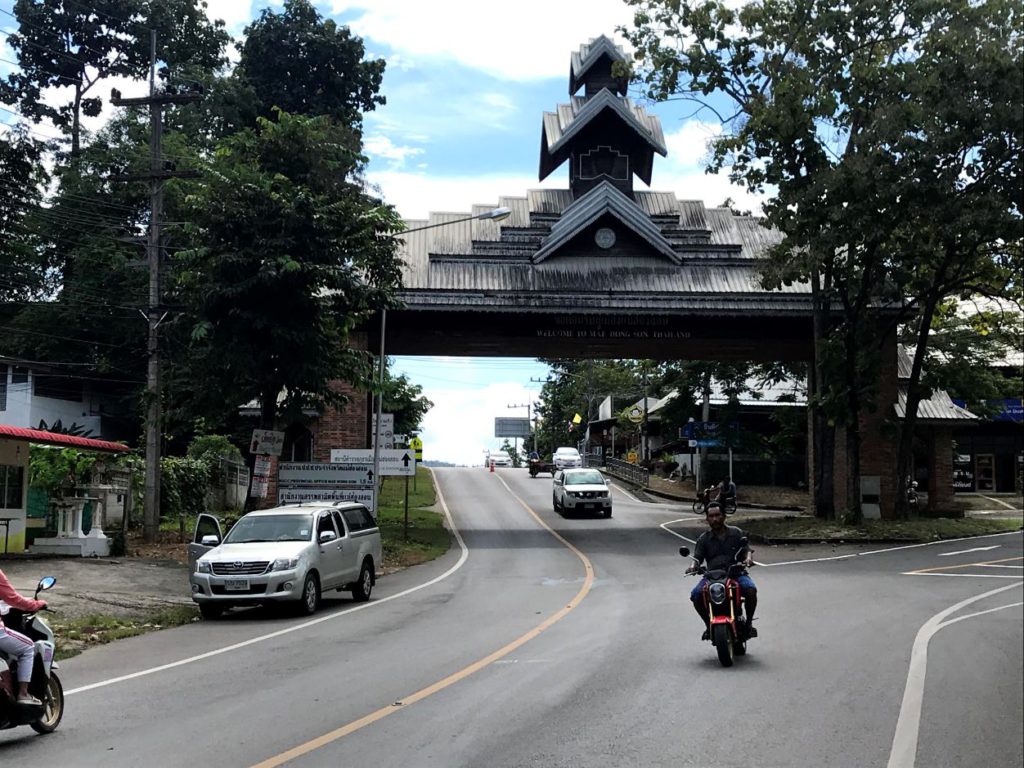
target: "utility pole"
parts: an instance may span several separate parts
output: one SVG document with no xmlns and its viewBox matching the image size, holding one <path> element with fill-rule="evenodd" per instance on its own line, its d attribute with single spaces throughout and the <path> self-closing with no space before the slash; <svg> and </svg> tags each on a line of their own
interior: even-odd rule
<svg viewBox="0 0 1024 768">
<path fill-rule="evenodd" d="M 111 180 L 132 181 L 148 181 L 150 186 L 150 222 L 147 246 L 147 260 L 149 271 L 149 298 L 146 316 L 148 328 L 147 351 L 148 360 L 147 375 L 146 462 L 145 466 L 143 531 L 145 542 L 156 541 L 159 528 L 160 508 L 161 404 L 159 326 L 167 312 L 161 313 L 161 248 L 160 244 L 164 181 L 171 178 L 196 177 L 198 172 L 168 170 L 164 165 L 162 155 L 163 109 L 166 104 L 180 104 L 201 100 L 199 93 L 177 94 L 158 93 L 156 89 L 156 30 L 150 30 L 151 62 L 150 60 L 149 96 L 124 99 L 116 89 L 112 90 L 112 103 L 116 106 L 148 106 L 150 111 L 150 172 L 144 175 L 115 177 Z"/>
</svg>

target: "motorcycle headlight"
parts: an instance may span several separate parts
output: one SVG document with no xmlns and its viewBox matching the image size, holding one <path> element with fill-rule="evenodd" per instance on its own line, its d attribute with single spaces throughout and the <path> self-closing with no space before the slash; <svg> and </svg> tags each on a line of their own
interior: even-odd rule
<svg viewBox="0 0 1024 768">
<path fill-rule="evenodd" d="M 724 584 L 719 582 L 714 582 L 709 586 L 710 597 L 711 601 L 716 604 L 721 604 L 725 602 L 727 597 L 727 590 Z"/>
<path fill-rule="evenodd" d="M 272 563 L 271 571 L 287 570 L 291 570 L 297 567 L 299 560 L 298 558 L 287 559 L 286 557 L 281 559 L 277 559 Z"/>
<path fill-rule="evenodd" d="M 211 567 L 211 563 L 209 561 L 201 560 L 201 559 L 196 562 L 196 573 L 212 573 Z"/>
</svg>

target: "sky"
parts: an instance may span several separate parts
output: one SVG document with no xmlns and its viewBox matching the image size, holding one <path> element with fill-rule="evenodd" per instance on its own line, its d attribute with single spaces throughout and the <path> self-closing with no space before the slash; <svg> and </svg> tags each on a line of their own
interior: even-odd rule
<svg viewBox="0 0 1024 768">
<path fill-rule="evenodd" d="M 472 204 L 497 204 L 500 195 L 524 196 L 529 189 L 568 186 L 568 169 L 564 165 L 542 182 L 537 182 L 542 113 L 568 101 L 569 55 L 596 35 L 605 34 L 624 44 L 615 27 L 631 23 L 631 10 L 619 0 L 519 0 L 515 3 L 488 5 L 462 0 L 330 0 L 315 3 L 320 13 L 350 27 L 364 42 L 369 56 L 387 61 L 382 87 L 387 104 L 364 116 L 365 151 L 370 159 L 366 177 L 406 219 L 423 219 L 432 211 L 469 212 Z M 536 361 L 504 358 L 393 358 L 394 373 L 406 373 L 435 405 L 423 423 L 424 458 L 463 464 L 481 464 L 485 449 L 497 449 L 503 440 L 493 437 L 494 417 L 526 416 L 526 409 L 507 406 L 536 401 L 547 368 Z M 656 156 L 651 188 L 717 206 L 730 196 L 740 208 L 759 211 L 759 201 L 729 182 L 725 174 L 708 175 L 703 171 L 708 139 L 721 130 L 711 115 L 693 115 L 692 105 L 674 102 L 644 105 L 661 119 L 669 156 Z M 208 15 L 223 19 L 235 38 L 262 9 L 281 5 L 267 0 L 208 0 Z M 10 71 L 15 57 L 2 30 L 15 30 L 11 0 L 0 0 L 0 77 Z M 142 91 L 143 83 L 109 81 L 99 92 L 118 86 L 126 95 Z M 109 107 L 87 127 L 97 128 L 109 115 Z M 11 114 L 0 111 L 0 121 L 11 121 Z"/>
</svg>

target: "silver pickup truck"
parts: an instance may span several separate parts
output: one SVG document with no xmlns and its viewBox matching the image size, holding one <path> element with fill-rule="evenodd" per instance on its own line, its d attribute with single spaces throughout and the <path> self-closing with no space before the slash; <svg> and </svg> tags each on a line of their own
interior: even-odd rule
<svg viewBox="0 0 1024 768">
<path fill-rule="evenodd" d="M 216 517 L 204 513 L 198 517 L 193 542 L 188 546 L 191 594 L 205 619 L 216 618 L 232 606 L 272 603 L 293 603 L 302 613 L 309 615 L 317 611 L 322 593 L 327 590 L 350 591 L 356 601 L 368 600 L 376 579 L 376 567 L 381 564 L 381 536 L 376 523 L 367 508 L 356 502 L 322 502 L 286 506 L 252 512 L 240 518 L 225 536 Z"/>
</svg>

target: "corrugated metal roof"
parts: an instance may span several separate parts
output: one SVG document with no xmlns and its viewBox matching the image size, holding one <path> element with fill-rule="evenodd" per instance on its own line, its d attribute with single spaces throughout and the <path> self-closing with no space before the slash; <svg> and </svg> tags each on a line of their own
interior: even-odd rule
<svg viewBox="0 0 1024 768">
<path fill-rule="evenodd" d="M 680 216 L 680 203 L 673 192 L 643 191 L 635 191 L 636 202 L 644 212 L 650 216 Z"/>
<path fill-rule="evenodd" d="M 567 189 L 537 189 L 528 191 L 529 210 L 536 213 L 555 214 L 560 214 L 573 203 L 573 199 L 571 191 Z"/>
<path fill-rule="evenodd" d="M 79 449 L 109 453 L 125 453 L 131 450 L 128 446 L 110 441 L 70 435 L 35 429 L 18 427 L 4 424 L 0 424 L 0 438 L 3 438 L 38 444 L 79 448 Z"/>
<path fill-rule="evenodd" d="M 967 410 L 955 404 L 944 390 L 935 390 L 930 397 L 919 402 L 917 412 L 917 418 L 919 422 L 965 422 L 978 421 L 979 417 Z M 908 393 L 906 387 L 900 386 L 898 393 L 898 400 L 894 407 L 897 418 L 905 419 Z"/>
<path fill-rule="evenodd" d="M 681 261 L 670 244 L 662 235 L 660 230 L 636 204 L 609 182 L 604 181 L 593 188 L 565 210 L 560 220 L 552 227 L 551 232 L 533 258 L 534 263 L 540 263 L 581 231 L 606 213 L 610 213 L 631 229 L 657 252 L 677 264 Z"/>
<path fill-rule="evenodd" d="M 557 110 L 557 122 L 549 122 L 548 117 L 549 113 L 544 113 L 544 126 L 548 152 L 553 155 L 597 115 L 605 109 L 612 109 L 662 156 L 668 155 L 664 137 L 659 119 L 654 115 L 648 114 L 643 107 L 634 103 L 629 99 L 620 97 L 607 90 L 603 90 L 591 98 L 576 96 L 572 97 L 569 104 L 559 104 Z"/>
<path fill-rule="evenodd" d="M 671 295 L 696 294 L 710 298 L 716 295 L 791 296 L 810 296 L 810 288 L 805 284 L 788 285 L 769 294 L 760 287 L 758 266 L 673 265 L 657 257 L 609 257 L 595 259 L 550 260 L 536 265 L 523 261 L 468 259 L 436 257 L 431 260 L 429 284 L 422 287 L 440 291 L 465 290 L 497 293 L 524 290 L 574 294 L 591 291 L 607 295 L 648 292 Z"/>
</svg>

